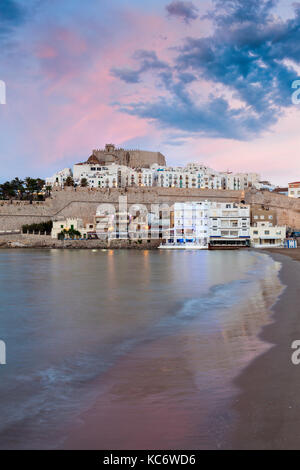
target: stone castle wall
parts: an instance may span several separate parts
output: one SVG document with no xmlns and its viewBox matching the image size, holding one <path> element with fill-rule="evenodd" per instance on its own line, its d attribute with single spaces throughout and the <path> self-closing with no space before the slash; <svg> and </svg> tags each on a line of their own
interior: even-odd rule
<svg viewBox="0 0 300 470">
<path fill-rule="evenodd" d="M 34 202 L 30 205 L 28 201 L 0 201 L 0 230 L 10 230 L 19 229 L 25 224 L 36 223 L 49 220 L 56 220 L 71 217 L 83 218 L 84 223 L 92 222 L 99 205 L 105 203 L 114 204 L 117 209 L 120 196 L 127 197 L 128 206 L 135 204 L 144 204 L 149 210 L 152 204 L 166 204 L 170 206 L 176 202 L 199 201 L 209 200 L 225 202 L 239 202 L 243 200 L 247 203 L 259 207 L 268 207 L 276 211 L 279 225 L 286 225 L 296 229 L 300 229 L 300 200 L 290 198 L 273 193 L 250 190 L 245 192 L 239 191 L 216 190 L 165 188 L 158 187 L 148 188 L 104 189 L 80 188 L 75 189 L 70 187 L 63 190 L 56 188 L 45 202 Z"/>
<path fill-rule="evenodd" d="M 99 163 L 105 165 L 113 163 L 116 163 L 134 168 L 150 168 L 151 165 L 156 163 L 159 165 L 166 166 L 166 160 L 163 154 L 159 152 L 146 151 L 140 150 L 133 150 L 117 149 L 112 145 L 108 145 L 105 150 L 93 150 L 93 155 L 98 159 Z"/>
</svg>

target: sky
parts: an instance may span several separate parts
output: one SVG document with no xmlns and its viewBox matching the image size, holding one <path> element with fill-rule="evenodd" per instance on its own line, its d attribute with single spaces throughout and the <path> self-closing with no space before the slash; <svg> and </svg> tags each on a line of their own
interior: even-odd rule
<svg viewBox="0 0 300 470">
<path fill-rule="evenodd" d="M 163 152 L 169 165 L 184 165 L 190 162 L 201 162 L 217 170 L 247 171 L 259 172 L 263 178 L 281 186 L 300 179 L 300 106 L 292 103 L 292 82 L 300 77 L 300 3 L 286 0 L 195 0 L 191 1 L 163 0 L 88 0 L 0 0 L 0 79 L 6 83 L 6 104 L 0 104 L 0 181 L 24 176 L 47 177 L 61 169 L 87 159 L 93 150 L 111 142 L 125 148 L 136 148 Z"/>
</svg>

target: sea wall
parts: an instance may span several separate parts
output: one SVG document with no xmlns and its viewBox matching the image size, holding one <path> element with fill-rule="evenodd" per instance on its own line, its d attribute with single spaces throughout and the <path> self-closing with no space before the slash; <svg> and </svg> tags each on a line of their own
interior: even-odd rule
<svg viewBox="0 0 300 470">
<path fill-rule="evenodd" d="M 273 193 L 250 190 L 245 192 L 239 191 L 167 188 L 148 188 L 105 189 L 79 188 L 54 189 L 49 198 L 42 202 L 14 201 L 0 201 L 0 230 L 11 230 L 20 229 L 22 225 L 50 220 L 63 219 L 67 217 L 83 218 L 84 223 L 92 222 L 99 204 L 112 204 L 117 208 L 121 196 L 123 203 L 126 197 L 128 206 L 135 204 L 144 204 L 149 210 L 152 204 L 166 204 L 170 206 L 176 202 L 197 201 L 209 200 L 225 202 L 239 202 L 243 200 L 250 205 L 269 207 L 277 211 L 278 224 L 286 225 L 296 229 L 300 229 L 300 200 L 290 198 Z"/>
<path fill-rule="evenodd" d="M 59 249 L 129 249 L 148 250 L 157 249 L 161 242 L 161 240 L 143 240 L 139 241 L 135 240 L 112 240 L 108 241 L 94 240 L 65 240 L 63 241 L 51 238 L 51 236 L 41 235 L 17 234 L 13 234 L 9 235 L 0 235 L 0 248 L 36 248 Z"/>
</svg>

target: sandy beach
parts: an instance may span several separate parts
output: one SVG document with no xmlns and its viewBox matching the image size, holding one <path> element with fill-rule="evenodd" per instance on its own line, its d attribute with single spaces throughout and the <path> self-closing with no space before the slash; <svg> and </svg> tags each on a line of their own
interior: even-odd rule
<svg viewBox="0 0 300 470">
<path fill-rule="evenodd" d="M 291 358 L 292 352 L 291 345 L 294 340 L 300 339 L 300 311 L 299 296 L 300 274 L 300 249 L 272 249 L 263 251 L 270 253 L 273 259 L 282 263 L 280 278 L 286 288 L 273 308 L 274 314 L 272 323 L 264 327 L 260 336 L 264 341 L 274 344 L 272 348 L 252 362 L 235 381 L 240 390 L 235 406 L 238 417 L 238 423 L 232 439 L 232 448 L 237 449 L 298 449 L 300 445 L 300 366 L 293 365 Z"/>
</svg>

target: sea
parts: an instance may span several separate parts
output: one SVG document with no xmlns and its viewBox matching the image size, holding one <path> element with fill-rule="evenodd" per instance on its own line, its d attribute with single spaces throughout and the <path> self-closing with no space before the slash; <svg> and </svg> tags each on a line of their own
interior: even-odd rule
<svg viewBox="0 0 300 470">
<path fill-rule="evenodd" d="M 281 266 L 266 254 L 247 250 L 236 251 L 142 250 L 61 250 L 1 249 L 0 254 L 0 339 L 6 344 L 6 364 L 0 365 L 0 449 L 54 449 L 77 448 L 118 449 L 207 449 L 230 448 L 230 438 L 238 418 L 233 410 L 239 392 L 234 380 L 247 365 L 271 346 L 260 339 L 259 335 L 263 327 L 272 321 L 272 307 L 283 289 L 278 274 Z"/>
</svg>

